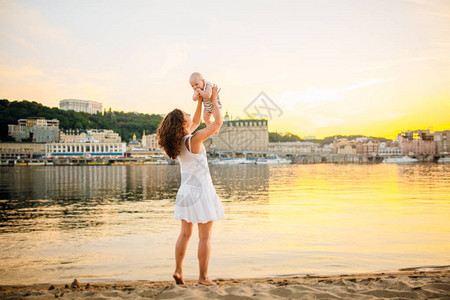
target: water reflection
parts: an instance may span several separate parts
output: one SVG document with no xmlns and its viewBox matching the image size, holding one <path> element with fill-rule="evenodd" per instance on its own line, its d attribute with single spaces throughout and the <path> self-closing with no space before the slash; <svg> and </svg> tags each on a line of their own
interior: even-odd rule
<svg viewBox="0 0 450 300">
<path fill-rule="evenodd" d="M 101 226 L 106 223 L 103 217 L 108 209 L 125 201 L 159 201 L 163 200 L 172 201 L 175 197 L 180 184 L 179 166 L 162 165 L 152 166 L 138 166 L 73 166 L 51 167 L 4 168 L 1 174 L 0 199 L 0 232 L 11 231 L 26 231 L 47 230 L 56 224 L 50 219 L 57 219 L 58 227 L 67 230 L 77 228 Z M 223 201 L 255 201 L 262 203 L 268 200 L 268 189 L 269 171 L 267 166 L 260 168 L 253 166 L 252 167 L 211 168 L 211 173 L 217 190 Z M 139 213 L 139 211 L 121 211 L 118 213 Z"/>
<path fill-rule="evenodd" d="M 6 168 L 3 173 L 0 194 L 1 199 L 23 200 L 34 199 L 53 199 L 59 203 L 76 202 L 87 199 L 92 200 L 114 199 L 121 200 L 136 200 L 171 197 L 179 184 L 179 175 L 173 166 L 65 166 L 61 167 Z M 15 205 L 24 205 L 24 202 L 16 202 Z"/>
<path fill-rule="evenodd" d="M 211 264 L 211 276 L 232 277 L 246 277 L 293 273 L 321 273 L 365 271 L 447 263 L 450 226 L 448 219 L 450 208 L 450 165 L 426 164 L 404 165 L 344 165 L 318 164 L 273 166 L 261 165 L 212 166 L 210 170 L 215 187 L 224 204 L 226 219 L 215 224 L 213 242 L 214 258 Z M 6 283 L 44 282 L 77 278 L 94 279 L 166 279 L 173 266 L 173 247 L 179 228 L 179 222 L 172 219 L 174 200 L 180 183 L 179 166 L 85 166 L 0 168 L 0 239 L 1 255 L 0 281 Z M 186 258 L 187 277 L 197 274 L 195 234 Z"/>
<path fill-rule="evenodd" d="M 230 166 L 222 165 L 210 167 L 211 174 L 216 190 L 221 197 L 223 201 L 244 201 L 252 203 L 256 202 L 259 204 L 267 204 L 268 198 L 269 184 L 270 170 L 268 165 L 232 165 Z"/>
</svg>

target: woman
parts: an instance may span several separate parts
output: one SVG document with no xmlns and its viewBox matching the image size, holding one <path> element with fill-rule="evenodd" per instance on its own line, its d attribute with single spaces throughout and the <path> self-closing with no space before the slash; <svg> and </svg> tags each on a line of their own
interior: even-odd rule
<svg viewBox="0 0 450 300">
<path fill-rule="evenodd" d="M 214 107 L 213 111 L 214 121 L 205 128 L 191 134 L 200 124 L 202 108 L 202 101 L 198 101 L 197 107 L 192 121 L 190 115 L 176 108 L 164 118 L 157 130 L 158 143 L 170 158 L 174 159 L 178 158 L 180 163 L 181 177 L 181 185 L 177 194 L 174 213 L 176 219 L 181 220 L 181 231 L 177 241 L 175 250 L 176 268 L 173 277 L 177 284 L 184 284 L 182 266 L 187 247 L 193 228 L 194 223 L 198 223 L 199 237 L 198 253 L 199 267 L 199 284 L 208 285 L 216 285 L 207 275 L 210 252 L 210 246 L 211 232 L 213 221 L 219 220 L 225 217 L 221 202 L 213 186 L 207 162 L 206 151 L 202 142 L 219 130 L 223 122 L 218 105 L 217 97 L 220 91 L 214 84 L 211 99 Z"/>
</svg>

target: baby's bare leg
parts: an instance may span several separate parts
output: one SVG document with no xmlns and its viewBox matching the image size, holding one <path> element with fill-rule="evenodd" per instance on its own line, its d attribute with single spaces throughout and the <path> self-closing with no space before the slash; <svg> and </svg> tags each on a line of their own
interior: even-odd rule
<svg viewBox="0 0 450 300">
<path fill-rule="evenodd" d="M 203 119 L 206 125 L 209 126 L 207 125 L 211 124 L 211 118 L 212 114 L 208 112 L 205 109 L 203 112 Z"/>
</svg>

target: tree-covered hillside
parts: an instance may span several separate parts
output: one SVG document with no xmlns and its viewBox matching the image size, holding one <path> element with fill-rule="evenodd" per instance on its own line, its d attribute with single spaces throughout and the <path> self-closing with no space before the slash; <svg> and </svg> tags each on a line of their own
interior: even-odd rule
<svg viewBox="0 0 450 300">
<path fill-rule="evenodd" d="M 347 135 L 349 136 L 341 135 L 334 135 L 336 136 L 325 137 L 327 138 L 316 140 L 310 140 L 308 141 L 319 143 L 322 145 L 333 143 L 333 142 L 335 138 L 340 139 L 345 138 L 350 141 L 356 140 L 356 138 L 364 137 L 368 137 L 374 140 L 374 141 L 383 142 L 392 142 L 392 140 L 381 137 L 376 137 L 360 135 Z"/>
<path fill-rule="evenodd" d="M 118 111 L 105 111 L 104 114 L 91 114 L 79 112 L 61 110 L 55 107 L 51 108 L 43 105 L 37 102 L 24 101 L 16 101 L 0 100 L 0 141 L 9 141 L 13 140 L 8 134 L 8 124 L 17 124 L 18 119 L 33 117 L 43 117 L 47 119 L 58 119 L 60 123 L 60 129 L 64 130 L 69 129 L 111 129 L 118 133 L 124 142 L 129 142 L 132 138 L 133 134 L 136 134 L 137 138 L 141 138 L 144 128 L 147 135 L 155 132 L 162 118 L 159 114 L 147 114 Z"/>
<path fill-rule="evenodd" d="M 299 136 L 289 133 L 283 134 L 276 132 L 269 132 L 269 142 L 288 142 L 303 141 Z M 341 135 L 336 135 L 334 136 L 326 137 L 322 139 L 307 140 L 307 142 L 312 142 L 321 144 L 322 146 L 328 144 L 333 143 L 336 137 L 338 139 L 345 138 L 349 140 L 349 141 L 356 140 L 356 138 L 363 137 L 367 137 L 363 135 L 351 135 L 347 136 Z M 381 142 L 387 142 L 392 140 L 380 137 L 369 137 L 376 141 Z"/>
<path fill-rule="evenodd" d="M 302 139 L 298 136 L 290 133 L 282 134 L 281 134 L 277 132 L 269 132 L 269 142 L 291 142 L 302 141 Z"/>
</svg>

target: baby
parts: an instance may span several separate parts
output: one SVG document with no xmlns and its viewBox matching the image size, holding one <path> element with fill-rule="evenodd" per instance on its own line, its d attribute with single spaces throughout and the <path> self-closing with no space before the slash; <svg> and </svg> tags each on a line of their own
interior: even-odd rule
<svg viewBox="0 0 450 300">
<path fill-rule="evenodd" d="M 199 72 L 195 72 L 191 74 L 189 81 L 191 85 L 194 90 L 193 99 L 194 101 L 203 100 L 204 109 L 203 114 L 203 119 L 208 126 L 211 122 L 211 118 L 213 109 L 213 105 L 211 100 L 212 88 L 212 84 L 204 79 L 204 78 Z M 221 109 L 222 107 L 219 96 L 218 97 L 218 108 Z"/>
</svg>

